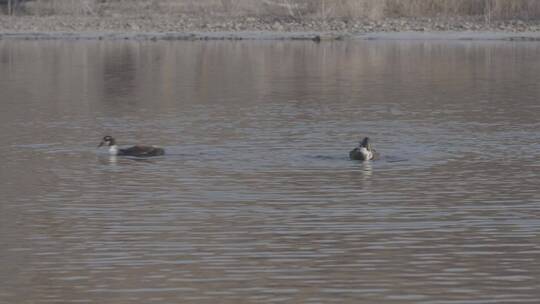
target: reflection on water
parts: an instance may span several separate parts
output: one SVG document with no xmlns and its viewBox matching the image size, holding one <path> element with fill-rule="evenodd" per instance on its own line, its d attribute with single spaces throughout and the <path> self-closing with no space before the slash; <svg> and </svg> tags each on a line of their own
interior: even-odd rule
<svg viewBox="0 0 540 304">
<path fill-rule="evenodd" d="M 0 303 L 217 303 L 535 303 L 540 296 L 539 147 L 540 45 L 536 43 L 383 41 L 326 43 L 292 42 L 122 42 L 0 41 L 0 68 L 2 161 L 0 175 Z M 138 143 L 164 145 L 166 156 L 144 160 L 111 156 L 94 148 L 105 134 L 114 135 L 121 146 Z M 349 162 L 347 155 L 362 136 L 369 136 L 384 159 L 374 162 Z"/>
</svg>

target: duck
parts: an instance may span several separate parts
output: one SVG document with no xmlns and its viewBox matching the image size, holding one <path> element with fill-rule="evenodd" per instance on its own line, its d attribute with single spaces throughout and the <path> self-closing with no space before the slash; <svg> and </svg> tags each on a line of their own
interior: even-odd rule
<svg viewBox="0 0 540 304">
<path fill-rule="evenodd" d="M 360 141 L 359 145 L 349 152 L 349 156 L 351 160 L 361 160 L 359 161 L 376 160 L 380 158 L 379 153 L 374 150 L 371 145 L 369 137 L 365 137 L 362 141 Z"/>
<path fill-rule="evenodd" d="M 111 155 L 126 156 L 144 157 L 159 156 L 166 154 L 165 153 L 164 149 L 159 147 L 153 146 L 136 145 L 131 147 L 122 149 L 117 147 L 115 139 L 111 136 L 106 135 L 108 136 L 104 136 L 98 147 L 107 146 L 109 147 L 109 152 Z"/>
</svg>

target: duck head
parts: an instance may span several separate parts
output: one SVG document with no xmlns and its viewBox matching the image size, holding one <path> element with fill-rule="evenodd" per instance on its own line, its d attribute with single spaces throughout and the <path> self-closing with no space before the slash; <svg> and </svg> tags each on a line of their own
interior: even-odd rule
<svg viewBox="0 0 540 304">
<path fill-rule="evenodd" d="M 371 151 L 372 150 L 369 137 L 365 137 L 359 144 L 359 148 L 364 148 L 368 150 L 369 151 Z"/>
<path fill-rule="evenodd" d="M 104 136 L 102 140 L 98 146 L 98 148 L 103 146 L 105 145 L 110 147 L 115 145 L 115 139 L 113 137 L 109 136 Z"/>
</svg>

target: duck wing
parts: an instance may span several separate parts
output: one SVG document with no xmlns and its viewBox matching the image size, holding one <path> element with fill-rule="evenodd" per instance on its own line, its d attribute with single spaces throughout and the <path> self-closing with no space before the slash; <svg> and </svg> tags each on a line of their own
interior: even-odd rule
<svg viewBox="0 0 540 304">
<path fill-rule="evenodd" d="M 379 153 L 374 149 L 371 150 L 371 151 L 373 155 L 372 160 L 378 160 L 382 157 L 380 157 L 380 153 Z"/>
<path fill-rule="evenodd" d="M 132 147 L 119 150 L 119 155 L 133 156 L 142 157 L 155 156 L 164 155 L 164 149 L 158 147 L 152 146 L 147 146 L 137 145 Z"/>
<path fill-rule="evenodd" d="M 361 153 L 360 152 L 358 147 L 350 151 L 349 156 L 351 160 L 365 160 L 363 154 Z"/>
</svg>

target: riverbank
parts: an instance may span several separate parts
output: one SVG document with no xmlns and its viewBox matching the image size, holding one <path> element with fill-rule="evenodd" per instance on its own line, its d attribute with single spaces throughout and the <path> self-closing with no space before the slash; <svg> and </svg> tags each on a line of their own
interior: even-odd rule
<svg viewBox="0 0 540 304">
<path fill-rule="evenodd" d="M 467 17 L 439 18 L 399 18 L 376 21 L 356 20 L 347 22 L 339 20 L 309 20 L 297 21 L 290 19 L 270 19 L 251 17 L 225 18 L 207 18 L 188 16 L 160 16 L 156 17 L 140 16 L 122 16 L 104 17 L 82 16 L 77 17 L 69 16 L 20 16 L 14 17 L 0 16 L 0 39 L 124 39 L 147 40 L 213 40 L 224 39 L 237 40 L 242 39 L 325 40 L 360 39 L 427 39 L 502 40 L 540 40 L 540 21 L 506 20 L 487 22 L 481 18 Z"/>
</svg>

